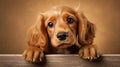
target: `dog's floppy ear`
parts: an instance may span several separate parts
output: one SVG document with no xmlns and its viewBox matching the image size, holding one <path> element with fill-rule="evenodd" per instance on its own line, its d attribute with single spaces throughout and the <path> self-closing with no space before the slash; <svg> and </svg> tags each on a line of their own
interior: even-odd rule
<svg viewBox="0 0 120 67">
<path fill-rule="evenodd" d="M 82 14 L 84 13 L 78 12 L 78 42 L 83 45 L 87 45 L 92 44 L 95 36 L 95 25 L 87 20 L 87 18 Z"/>
<path fill-rule="evenodd" d="M 48 42 L 47 31 L 46 33 L 45 22 L 44 15 L 42 14 L 40 14 L 38 18 L 36 23 L 28 30 L 28 45 L 33 46 L 39 47 L 40 48 L 44 50 L 46 47 Z"/>
</svg>

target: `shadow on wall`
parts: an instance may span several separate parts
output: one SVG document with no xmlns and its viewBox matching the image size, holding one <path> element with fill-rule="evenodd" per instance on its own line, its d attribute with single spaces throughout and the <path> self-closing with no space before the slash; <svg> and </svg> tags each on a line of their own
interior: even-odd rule
<svg viewBox="0 0 120 67">
<path fill-rule="evenodd" d="M 95 43 L 101 51 L 103 53 L 120 53 L 120 38 L 120 33 L 119 29 L 120 23 L 119 24 L 120 15 L 120 11 L 119 7 L 120 5 L 120 1 L 118 0 L 104 0 L 100 1 L 96 0 L 60 0 L 61 1 L 53 0 L 44 0 L 46 1 L 38 0 L 34 0 L 36 1 L 30 0 L 11 0 L 13 1 L 7 0 L 0 0 L 0 53 L 22 53 L 23 50 L 27 47 L 26 38 L 26 32 L 29 27 L 35 23 L 37 16 L 40 12 L 43 12 L 50 9 L 52 7 L 58 5 L 66 5 L 75 8 L 80 2 L 80 10 L 82 10 L 89 20 L 95 24 L 97 28 L 96 34 Z"/>
</svg>

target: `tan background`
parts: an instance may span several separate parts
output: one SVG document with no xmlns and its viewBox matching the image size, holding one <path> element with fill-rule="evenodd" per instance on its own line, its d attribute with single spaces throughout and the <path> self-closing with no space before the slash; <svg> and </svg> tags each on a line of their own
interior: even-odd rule
<svg viewBox="0 0 120 67">
<path fill-rule="evenodd" d="M 102 53 L 120 53 L 120 16 L 120 0 L 0 0 L 0 53 L 22 53 L 23 51 L 27 46 L 26 41 L 26 32 L 28 28 L 32 25 L 33 25 L 36 20 L 37 15 L 41 12 L 43 12 L 54 6 L 59 5 L 66 5 L 71 7 L 76 8 L 79 3 L 81 7 L 80 8 L 85 14 L 89 20 L 96 24 L 97 30 L 97 32 L 95 40 L 95 44 L 98 46 Z"/>
</svg>

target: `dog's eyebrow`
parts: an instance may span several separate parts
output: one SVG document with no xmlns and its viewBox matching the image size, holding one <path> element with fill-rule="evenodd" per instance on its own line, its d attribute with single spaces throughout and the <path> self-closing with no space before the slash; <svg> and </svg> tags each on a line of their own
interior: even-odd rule
<svg viewBox="0 0 120 67">
<path fill-rule="evenodd" d="M 65 11 L 62 15 L 62 17 L 70 17 L 74 19 L 75 20 L 77 20 L 76 16 L 73 14 L 66 12 Z"/>
<path fill-rule="evenodd" d="M 56 22 L 56 17 L 52 16 L 47 20 L 54 21 Z"/>
</svg>

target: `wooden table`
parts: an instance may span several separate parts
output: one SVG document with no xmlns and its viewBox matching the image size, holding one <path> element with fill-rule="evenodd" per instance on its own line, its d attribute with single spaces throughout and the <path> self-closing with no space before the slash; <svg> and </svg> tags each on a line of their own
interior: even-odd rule
<svg viewBox="0 0 120 67">
<path fill-rule="evenodd" d="M 46 63 L 42 64 L 37 64 L 26 62 L 22 57 L 22 55 L 18 54 L 0 54 L 0 67 L 120 67 L 120 54 L 106 54 L 102 55 L 102 57 L 97 60 L 96 60 L 92 62 L 91 62 L 87 60 L 82 59 L 77 55 L 70 55 L 58 54 L 50 55 L 46 55 L 46 61 L 47 59 Z"/>
</svg>

